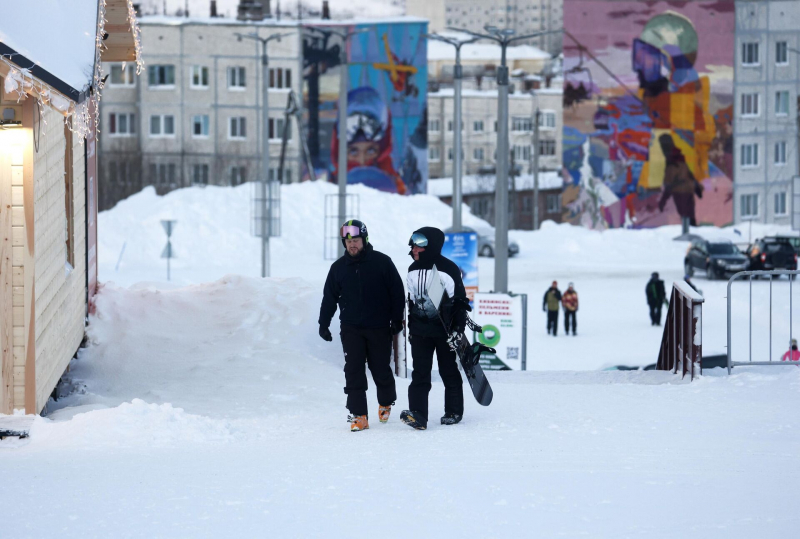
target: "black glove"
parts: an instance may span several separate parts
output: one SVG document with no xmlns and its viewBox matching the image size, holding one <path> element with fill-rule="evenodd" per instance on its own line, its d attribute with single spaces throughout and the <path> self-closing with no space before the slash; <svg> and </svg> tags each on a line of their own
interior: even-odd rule
<svg viewBox="0 0 800 539">
<path fill-rule="evenodd" d="M 392 335 L 395 335 L 399 333 L 403 330 L 404 326 L 403 321 L 401 320 L 394 320 L 396 321 L 391 321 L 390 326 L 391 331 Z"/>
<path fill-rule="evenodd" d="M 328 342 L 330 342 L 333 340 L 332 335 L 328 327 L 327 327 L 320 325 L 319 330 L 319 334 L 322 339 Z"/>
</svg>

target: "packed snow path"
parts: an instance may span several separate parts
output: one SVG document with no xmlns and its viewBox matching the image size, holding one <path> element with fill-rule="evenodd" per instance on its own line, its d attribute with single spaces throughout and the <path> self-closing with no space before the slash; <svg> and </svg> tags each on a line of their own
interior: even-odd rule
<svg viewBox="0 0 800 539">
<path fill-rule="evenodd" d="M 350 434 L 346 416 L 340 343 L 325 343 L 316 335 L 318 289 L 302 280 L 229 277 L 211 283 L 170 290 L 104 287 L 90 329 L 91 344 L 73 364 L 70 375 L 75 393 L 50 406 L 49 419 L 36 419 L 29 439 L 0 441 L 0 505 L 4 530 L 13 530 L 13 537 L 567 537 L 686 537 L 709 538 L 794 537 L 800 525 L 796 508 L 800 446 L 797 412 L 800 401 L 800 369 L 743 369 L 730 376 L 714 372 L 693 383 L 659 372 L 560 372 L 488 373 L 496 395 L 491 407 L 481 409 L 466 392 L 465 421 L 449 428 L 435 424 L 444 399 L 441 383 L 433 383 L 430 430 L 419 433 L 399 423 L 399 412 L 406 404 L 407 380 L 398 380 L 398 401 L 388 425 L 377 423 L 374 393 L 370 393 L 371 429 Z"/>
</svg>

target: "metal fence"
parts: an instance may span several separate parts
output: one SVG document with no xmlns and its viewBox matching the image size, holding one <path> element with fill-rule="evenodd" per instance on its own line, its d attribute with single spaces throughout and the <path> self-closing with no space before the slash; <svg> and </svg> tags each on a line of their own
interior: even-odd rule
<svg viewBox="0 0 800 539">
<path fill-rule="evenodd" d="M 685 282 L 676 280 L 673 285 L 660 349 L 656 369 L 670 371 L 674 373 L 681 372 L 682 376 L 690 374 L 692 381 L 699 372 L 702 359 L 702 309 L 703 297 Z"/>
<path fill-rule="evenodd" d="M 787 275 L 789 282 L 789 342 L 791 343 L 793 337 L 792 332 L 792 294 L 793 282 L 800 271 L 780 270 L 773 270 L 769 271 L 745 271 L 734 274 L 728 281 L 727 290 L 727 366 L 729 375 L 732 368 L 736 366 L 761 365 L 792 365 L 797 366 L 799 362 L 789 361 L 773 361 L 772 350 L 773 325 L 772 321 L 773 307 L 773 276 Z M 753 296 L 752 285 L 753 277 L 760 277 L 766 275 L 769 279 L 769 350 L 769 361 L 753 361 L 752 338 L 752 317 Z M 732 361 L 732 286 L 735 281 L 744 277 L 748 277 L 749 291 L 748 336 L 748 362 L 743 362 Z"/>
</svg>

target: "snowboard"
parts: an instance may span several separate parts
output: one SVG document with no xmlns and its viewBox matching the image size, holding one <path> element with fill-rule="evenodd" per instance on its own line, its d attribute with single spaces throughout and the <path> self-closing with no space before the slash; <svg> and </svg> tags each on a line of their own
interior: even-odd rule
<svg viewBox="0 0 800 539">
<path fill-rule="evenodd" d="M 406 323 L 404 319 L 402 331 L 392 337 L 392 359 L 394 375 L 403 378 L 407 378 L 407 359 L 406 352 L 407 334 Z"/>
<path fill-rule="evenodd" d="M 455 351 L 467 379 L 476 401 L 483 406 L 487 406 L 491 403 L 493 396 L 493 391 L 479 362 L 481 351 L 494 352 L 494 350 L 479 343 L 471 344 L 462 332 L 458 337 L 458 341 Z M 426 292 L 428 297 L 436 308 L 441 323 L 449 336 L 451 332 L 441 315 L 440 307 L 445 291 L 438 274 L 435 264 L 432 269 L 431 279 Z"/>
</svg>

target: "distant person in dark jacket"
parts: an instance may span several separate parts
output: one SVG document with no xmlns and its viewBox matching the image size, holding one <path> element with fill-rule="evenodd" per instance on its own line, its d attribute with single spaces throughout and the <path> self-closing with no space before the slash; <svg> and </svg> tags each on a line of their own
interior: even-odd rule
<svg viewBox="0 0 800 539">
<path fill-rule="evenodd" d="M 574 289 L 574 284 L 570 282 L 567 289 L 562 296 L 562 304 L 564 312 L 565 332 L 568 336 L 570 329 L 570 320 L 571 322 L 573 336 L 576 336 L 576 328 L 577 324 L 576 319 L 576 315 L 578 308 L 578 297 L 577 293 Z"/>
<path fill-rule="evenodd" d="M 325 283 L 319 318 L 319 334 L 326 341 L 333 341 L 329 326 L 338 305 L 340 313 L 341 331 L 340 335 L 345 358 L 345 392 L 347 396 L 347 407 L 350 412 L 351 432 L 368 429 L 368 413 L 366 391 L 368 386 L 365 364 L 369 366 L 377 391 L 380 422 L 386 422 L 396 398 L 395 380 L 391 367 L 392 336 L 402 331 L 405 305 L 403 283 L 397 270 L 389 257 L 373 249 L 369 241 L 366 225 L 359 220 L 349 220 L 339 229 L 346 253 L 332 264 Z"/>
<path fill-rule="evenodd" d="M 645 288 L 647 301 L 650 311 L 651 325 L 656 326 L 660 326 L 661 322 L 661 312 L 662 306 L 665 302 L 666 296 L 664 285 L 664 281 L 659 279 L 659 273 L 653 272 Z"/>
<path fill-rule="evenodd" d="M 551 287 L 546 292 L 543 299 L 543 311 L 547 311 L 547 328 L 548 334 L 552 334 L 553 336 L 557 336 L 557 327 L 559 307 L 562 299 L 561 293 L 557 287 L 557 281 L 553 281 Z"/>
</svg>

